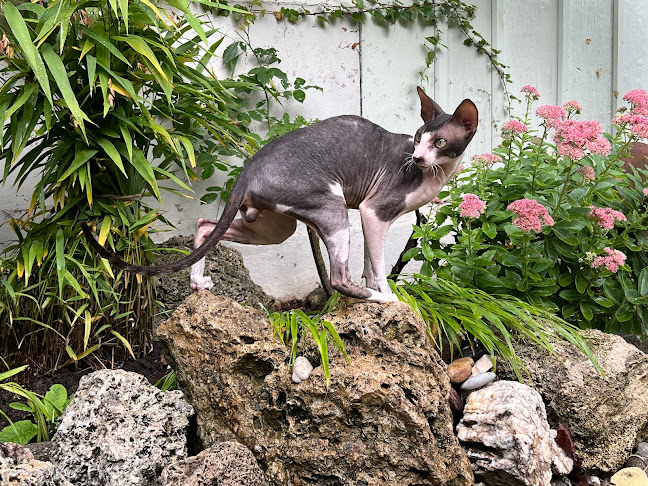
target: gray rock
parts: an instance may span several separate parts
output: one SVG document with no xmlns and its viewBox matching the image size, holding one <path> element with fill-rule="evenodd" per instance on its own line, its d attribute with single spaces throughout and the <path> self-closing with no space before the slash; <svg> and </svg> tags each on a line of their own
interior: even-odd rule
<svg viewBox="0 0 648 486">
<path fill-rule="evenodd" d="M 162 392 L 148 383 L 144 376 L 121 370 L 101 370 L 83 377 L 74 398 L 65 411 L 52 442 L 55 447 L 52 460 L 71 482 L 78 486 L 92 485 L 97 486 L 155 485 L 159 474 L 164 466 L 173 460 L 186 458 L 187 450 L 185 433 L 194 410 L 184 399 L 181 391 Z"/>
<path fill-rule="evenodd" d="M 30 450 L 33 455 L 35 459 L 43 461 L 49 461 L 52 456 L 54 449 L 54 447 L 51 441 L 45 441 L 43 442 L 38 442 L 26 444 L 25 447 Z"/>
<path fill-rule="evenodd" d="M 189 297 L 173 316 L 158 328 L 158 336 L 169 346 L 169 359 L 176 371 L 179 384 L 196 410 L 199 435 L 206 446 L 228 440 L 240 442 L 253 452 L 270 485 L 363 485 L 408 484 L 442 486 L 466 486 L 473 483 L 470 465 L 453 432 L 452 416 L 448 403 L 450 384 L 442 363 L 427 336 L 425 325 L 405 303 L 378 304 L 366 303 L 348 304 L 343 310 L 325 317 L 336 327 L 353 364 L 349 365 L 329 339 L 331 383 L 327 389 L 321 363 L 313 361 L 315 367 L 309 379 L 297 385 L 291 382 L 288 349 L 275 338 L 270 324 L 261 312 L 236 304 L 230 299 L 200 292 Z"/>
<path fill-rule="evenodd" d="M 486 372 L 471 376 L 471 377 L 464 381 L 460 388 L 463 391 L 469 391 L 476 390 L 483 387 L 492 382 L 497 378 L 496 374 L 492 372 Z"/>
<path fill-rule="evenodd" d="M 571 345 L 564 343 L 554 343 L 556 355 L 527 344 L 518 344 L 515 348 L 516 354 L 525 362 L 530 378 L 528 383 L 542 394 L 549 416 L 557 423 L 562 423 L 568 426 L 574 439 L 576 455 L 581 461 L 583 469 L 590 473 L 613 473 L 622 467 L 638 441 L 648 428 L 648 356 L 620 337 L 593 330 L 585 332 L 591 347 L 605 375 L 599 374 L 589 359 Z M 500 377 L 514 379 L 514 373 L 502 366 L 497 370 Z"/>
<path fill-rule="evenodd" d="M 72 486 L 56 468 L 52 463 L 34 459 L 34 457 L 30 450 L 18 444 L 10 443 L 0 443 L 0 485 L 5 486 Z"/>
<path fill-rule="evenodd" d="M 262 472 L 250 450 L 236 442 L 220 442 L 195 456 L 170 464 L 163 470 L 160 480 L 160 486 L 265 486 L 266 482 Z"/>
<path fill-rule="evenodd" d="M 206 257 L 205 274 L 211 277 L 214 286 L 210 291 L 215 295 L 222 295 L 230 297 L 238 302 L 256 306 L 261 303 L 270 309 L 275 299 L 266 294 L 261 287 L 254 283 L 250 278 L 249 271 L 245 268 L 241 254 L 236 249 L 217 244 Z M 158 277 L 156 287 L 157 298 L 169 311 L 169 315 L 193 292 L 190 286 L 190 268 Z M 190 251 L 193 247 L 193 237 L 173 237 L 159 246 L 166 248 L 176 248 Z M 156 255 L 156 264 L 168 263 L 178 259 L 181 255 L 175 252 L 164 252 Z"/>
<path fill-rule="evenodd" d="M 507 381 L 499 381 L 469 394 L 464 410 L 464 415 L 457 427 L 457 435 L 464 446 L 473 467 L 475 477 L 490 486 L 550 486 L 553 473 L 568 474 L 572 470 L 573 462 L 555 442 L 555 431 L 551 430 L 547 421 L 545 408 L 540 395 L 533 388 L 517 382 Z"/>
</svg>

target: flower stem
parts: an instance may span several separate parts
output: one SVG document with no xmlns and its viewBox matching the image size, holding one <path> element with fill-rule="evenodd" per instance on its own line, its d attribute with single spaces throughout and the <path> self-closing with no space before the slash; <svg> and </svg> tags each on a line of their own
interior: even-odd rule
<svg viewBox="0 0 648 486">
<path fill-rule="evenodd" d="M 542 147 L 547 131 L 547 126 L 545 121 L 544 125 L 544 129 L 542 137 L 535 153 L 535 157 L 533 165 L 534 165 L 534 170 L 532 180 L 531 192 L 533 195 L 535 188 L 537 171 L 539 164 L 539 160 Z"/>
<path fill-rule="evenodd" d="M 552 212 L 552 216 L 556 215 L 567 192 L 568 184 L 570 180 L 572 173 L 572 169 L 576 160 L 570 159 L 570 164 L 568 168 L 567 174 L 565 178 L 564 184 L 554 211 Z"/>
</svg>

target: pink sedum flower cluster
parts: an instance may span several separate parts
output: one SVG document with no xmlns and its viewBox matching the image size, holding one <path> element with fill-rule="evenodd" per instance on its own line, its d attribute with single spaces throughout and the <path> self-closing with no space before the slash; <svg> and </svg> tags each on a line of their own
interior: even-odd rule
<svg viewBox="0 0 648 486">
<path fill-rule="evenodd" d="M 634 114 L 648 116 L 648 94 L 645 90 L 641 89 L 636 89 L 630 91 L 623 96 L 623 99 L 631 104 L 631 112 Z"/>
<path fill-rule="evenodd" d="M 554 226 L 554 220 L 549 214 L 546 208 L 541 204 L 534 200 L 528 199 L 520 199 L 511 203 L 507 208 L 517 214 L 512 223 L 526 232 L 534 231 L 536 233 L 542 232 L 542 225 L 550 226 Z"/>
<path fill-rule="evenodd" d="M 472 156 L 471 161 L 473 166 L 484 167 L 491 167 L 495 163 L 502 162 L 502 158 L 494 154 L 490 153 L 483 153 L 481 154 Z"/>
<path fill-rule="evenodd" d="M 647 187 L 643 189 L 643 194 L 648 197 L 648 187 Z"/>
<path fill-rule="evenodd" d="M 648 138 L 648 116 L 630 113 L 616 115 L 612 122 L 617 125 L 627 124 L 629 127 L 632 134 L 640 138 Z"/>
<path fill-rule="evenodd" d="M 624 265 L 626 259 L 626 255 L 622 252 L 618 250 L 614 250 L 609 247 L 605 247 L 606 256 L 595 257 L 591 265 L 594 268 L 598 268 L 604 265 L 610 272 L 615 273 L 617 272 L 620 266 Z"/>
<path fill-rule="evenodd" d="M 578 113 L 582 110 L 582 107 L 580 103 L 574 100 L 570 100 L 566 102 L 565 102 L 563 106 L 568 112 L 574 111 Z"/>
<path fill-rule="evenodd" d="M 590 183 L 594 181 L 596 177 L 595 171 L 594 171 L 593 167 L 589 166 L 583 166 L 578 168 L 577 173 L 582 176 L 584 182 L 586 183 Z"/>
<path fill-rule="evenodd" d="M 528 132 L 529 128 L 522 122 L 518 120 L 510 120 L 503 124 L 502 129 L 502 136 L 504 140 L 511 140 L 515 134 L 519 134 L 523 133 Z"/>
<path fill-rule="evenodd" d="M 534 87 L 530 85 L 525 85 L 521 90 L 522 93 L 525 93 L 525 97 L 528 99 L 538 100 L 540 98 L 540 94 L 538 90 Z"/>
<path fill-rule="evenodd" d="M 602 137 L 602 127 L 598 121 L 590 120 L 583 121 L 571 120 L 566 120 L 557 127 L 554 138 L 560 155 L 574 160 L 578 160 L 584 157 L 584 152 L 586 149 L 595 154 L 605 155 L 609 154 L 611 147 L 610 141 Z"/>
<path fill-rule="evenodd" d="M 626 216 L 622 212 L 609 208 L 597 208 L 593 206 L 590 206 L 590 212 L 588 215 L 590 218 L 598 220 L 598 224 L 603 228 L 608 230 L 613 228 L 616 221 L 627 221 Z"/>
<path fill-rule="evenodd" d="M 480 197 L 473 194 L 466 194 L 461 202 L 458 207 L 460 211 L 460 217 L 477 218 L 482 214 L 483 214 L 486 208 L 486 204 L 478 198 Z"/>
<path fill-rule="evenodd" d="M 552 128 L 557 128 L 559 124 L 566 120 L 567 116 L 567 111 L 563 106 L 550 105 L 542 105 L 536 109 L 536 113 L 538 116 L 544 119 L 547 127 Z"/>
</svg>

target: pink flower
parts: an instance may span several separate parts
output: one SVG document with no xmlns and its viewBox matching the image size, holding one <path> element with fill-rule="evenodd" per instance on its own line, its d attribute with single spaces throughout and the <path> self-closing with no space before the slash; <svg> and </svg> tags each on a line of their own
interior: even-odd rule
<svg viewBox="0 0 648 486">
<path fill-rule="evenodd" d="M 624 95 L 623 99 L 631 103 L 631 110 L 632 114 L 643 115 L 648 115 L 648 94 L 645 90 L 641 89 L 636 89 L 630 91 Z"/>
<path fill-rule="evenodd" d="M 528 99 L 530 98 L 534 100 L 538 100 L 540 98 L 540 94 L 538 90 L 534 87 L 530 85 L 525 85 L 521 90 L 522 93 L 525 93 L 526 98 Z"/>
<path fill-rule="evenodd" d="M 598 268 L 604 265 L 610 272 L 615 273 L 617 272 L 620 266 L 624 265 L 626 258 L 625 254 L 618 250 L 614 250 L 609 247 L 605 247 L 605 251 L 607 254 L 607 256 L 601 256 L 594 258 L 594 259 L 591 265 L 594 268 Z"/>
<path fill-rule="evenodd" d="M 547 209 L 541 204 L 534 200 L 528 199 L 520 199 L 511 203 L 507 208 L 517 214 L 512 223 L 521 229 L 526 232 L 534 231 L 536 233 L 542 232 L 542 225 L 554 226 L 554 220 L 548 213 Z"/>
<path fill-rule="evenodd" d="M 592 153 L 607 155 L 610 149 L 610 142 L 602 137 L 602 128 L 599 122 L 595 121 L 586 121 L 566 120 L 558 125 L 554 139 L 557 144 L 558 153 L 573 160 L 581 159 L 584 155 L 584 150 L 587 149 Z"/>
<path fill-rule="evenodd" d="M 637 114 L 627 113 L 625 114 L 617 114 L 611 122 L 617 125 L 622 125 L 627 124 L 630 128 L 632 134 L 640 138 L 648 138 L 648 116 L 641 115 Z"/>
<path fill-rule="evenodd" d="M 463 201 L 459 205 L 460 217 L 477 218 L 482 214 L 483 214 L 486 207 L 485 203 L 479 199 L 479 197 L 473 194 L 467 194 L 463 197 Z"/>
<path fill-rule="evenodd" d="M 518 134 L 528 132 L 528 127 L 522 122 L 518 120 L 510 120 L 503 124 L 502 129 L 502 137 L 506 140 L 511 140 L 515 134 Z"/>
<path fill-rule="evenodd" d="M 482 167 L 491 167 L 494 163 L 498 162 L 502 162 L 502 158 L 494 154 L 490 153 L 484 153 L 472 156 L 471 160 L 473 166 Z"/>
<path fill-rule="evenodd" d="M 648 197 L 648 187 L 647 187 L 643 189 L 643 194 Z"/>
<path fill-rule="evenodd" d="M 563 106 L 568 112 L 574 111 L 578 113 L 582 110 L 581 104 L 578 102 L 574 100 L 570 100 L 566 102 L 565 102 Z"/>
<path fill-rule="evenodd" d="M 593 219 L 597 219 L 600 226 L 605 229 L 612 229 L 616 221 L 627 221 L 626 216 L 622 212 L 609 208 L 597 208 L 593 206 L 589 206 L 591 210 L 588 216 Z"/>
<path fill-rule="evenodd" d="M 593 182 L 596 176 L 593 167 L 589 166 L 581 166 L 577 171 L 578 174 L 582 176 L 584 182 L 587 183 Z"/>
<path fill-rule="evenodd" d="M 547 127 L 552 128 L 557 128 L 558 125 L 567 118 L 567 110 L 561 106 L 549 105 L 542 105 L 536 110 L 536 114 L 545 120 Z"/>
<path fill-rule="evenodd" d="M 443 202 L 444 201 L 437 196 L 435 196 L 431 203 L 438 204 L 442 204 Z"/>
</svg>

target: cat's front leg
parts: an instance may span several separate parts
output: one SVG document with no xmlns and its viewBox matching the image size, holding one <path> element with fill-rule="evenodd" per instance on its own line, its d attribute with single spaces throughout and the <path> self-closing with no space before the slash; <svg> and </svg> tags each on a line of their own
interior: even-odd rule
<svg viewBox="0 0 648 486">
<path fill-rule="evenodd" d="M 365 273 L 370 267 L 373 282 L 371 287 L 367 282 L 367 286 L 374 289 L 368 300 L 379 302 L 384 302 L 397 301 L 398 299 L 392 292 L 387 281 L 384 258 L 384 243 L 387 232 L 391 224 L 391 221 L 383 221 L 377 216 L 375 211 L 367 202 L 363 202 L 359 208 L 360 211 L 365 243 Z"/>
<path fill-rule="evenodd" d="M 365 238 L 364 243 L 364 267 L 363 271 L 362 278 L 365 282 L 365 286 L 370 289 L 378 290 L 373 269 L 373 268 L 369 254 L 369 250 Z"/>
</svg>

